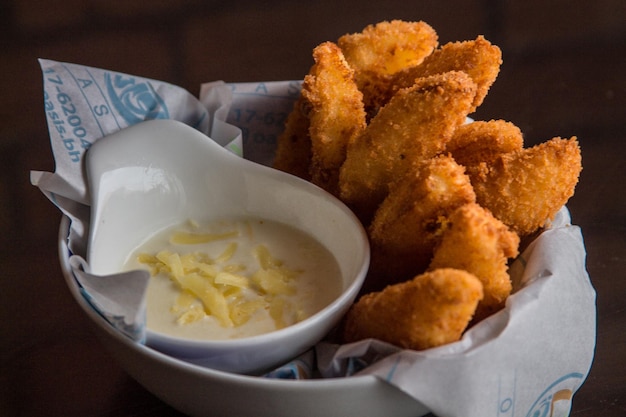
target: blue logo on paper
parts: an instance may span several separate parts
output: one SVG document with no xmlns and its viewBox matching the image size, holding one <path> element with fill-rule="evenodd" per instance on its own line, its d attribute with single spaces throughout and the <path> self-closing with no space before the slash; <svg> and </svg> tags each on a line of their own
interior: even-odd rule
<svg viewBox="0 0 626 417">
<path fill-rule="evenodd" d="M 110 99 L 113 106 L 126 121 L 130 126 L 145 120 L 158 119 L 169 119 L 169 113 L 164 101 L 156 92 L 150 83 L 146 81 L 137 81 L 134 77 L 117 74 L 112 75 L 106 72 L 105 77 L 105 82 Z"/>
<path fill-rule="evenodd" d="M 535 402 L 526 416 L 529 417 L 557 417 L 568 416 L 570 411 L 572 398 L 573 394 L 583 381 L 583 375 L 579 373 L 570 373 L 558 379 L 547 388 L 543 392 Z"/>
</svg>

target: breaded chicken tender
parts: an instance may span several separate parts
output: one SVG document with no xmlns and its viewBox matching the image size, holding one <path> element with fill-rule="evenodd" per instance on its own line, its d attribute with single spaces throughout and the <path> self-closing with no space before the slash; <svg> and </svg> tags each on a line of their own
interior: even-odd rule
<svg viewBox="0 0 626 417">
<path fill-rule="evenodd" d="M 498 76 L 502 62 L 502 54 L 500 48 L 492 44 L 482 36 L 478 36 L 475 40 L 448 43 L 436 50 L 419 65 L 404 70 L 396 74 L 391 84 L 393 86 L 388 96 L 392 95 L 399 89 L 413 85 L 417 78 L 453 71 L 462 71 L 468 74 L 477 85 L 477 92 L 470 113 L 475 111 L 477 107 L 481 105 L 490 88 Z"/>
<path fill-rule="evenodd" d="M 337 41 L 351 67 L 356 71 L 356 81 L 359 88 L 364 94 L 365 105 L 368 110 L 372 107 L 371 102 L 380 101 L 375 98 L 388 89 L 393 74 L 405 68 L 417 65 L 438 46 L 438 37 L 434 29 L 425 22 L 409 22 L 398 20 L 391 20 L 367 26 L 362 32 L 343 35 Z"/>
<path fill-rule="evenodd" d="M 371 245 L 371 261 L 369 274 L 364 286 L 365 290 L 378 290 L 391 283 L 408 279 L 425 270 L 428 266 L 433 255 L 433 251 L 441 236 L 441 229 L 448 216 L 459 207 L 475 200 L 475 195 L 468 176 L 464 172 L 464 168 L 456 163 L 451 157 L 441 155 L 430 160 L 417 167 L 412 175 L 408 175 L 395 186 L 376 212 L 374 219 L 368 229 Z"/>
<path fill-rule="evenodd" d="M 375 338 L 407 349 L 422 350 L 458 341 L 472 318 L 478 303 L 483 297 L 482 285 L 479 279 L 465 271 L 453 269 L 438 269 L 420 275 L 409 281 L 387 287 L 383 291 L 368 294 L 362 297 L 352 306 L 347 315 L 343 334 L 345 342 L 353 342 L 368 338 Z"/>
<path fill-rule="evenodd" d="M 522 237 L 530 234 L 545 225 L 568 200 L 573 194 L 582 168 L 581 153 L 577 138 L 564 139 L 557 137 L 541 144 L 502 155 L 480 172 L 472 174 L 471 179 L 479 205 L 488 209 L 499 219 Z"/>
<path fill-rule="evenodd" d="M 297 176 L 306 180 L 310 180 L 310 174 L 309 169 L 311 162 L 311 141 L 309 135 L 309 119 L 306 113 L 304 97 L 300 96 L 294 105 L 293 109 L 287 118 L 284 131 L 278 138 L 273 167 L 280 170 Z"/>
<path fill-rule="evenodd" d="M 489 121 L 475 121 L 458 127 L 446 147 L 446 152 L 450 153 L 457 162 L 466 167 L 473 167 L 483 162 L 489 164 L 502 154 L 512 152 L 523 148 L 523 135 L 519 127 L 510 122 L 503 120 L 491 120 Z"/>
<path fill-rule="evenodd" d="M 360 137 L 348 145 L 346 160 L 340 170 L 340 197 L 366 225 L 378 206 L 386 196 L 392 183 L 401 180 L 411 165 L 430 158 L 442 152 L 456 128 L 464 122 L 474 99 L 476 86 L 469 76 L 461 72 L 452 72 L 419 79 L 411 88 L 400 90 L 378 114 L 373 118 Z"/>
<path fill-rule="evenodd" d="M 512 285 L 508 270 L 508 259 L 518 255 L 519 237 L 487 210 L 475 203 L 471 203 L 460 207 L 449 216 L 439 244 L 436 248 L 429 269 L 434 270 L 441 268 L 453 268 L 465 270 L 476 276 L 483 283 L 484 297 L 478 306 L 475 318 L 480 319 L 486 317 L 502 308 L 512 289 Z"/>
<path fill-rule="evenodd" d="M 362 94 L 358 89 L 354 80 L 354 70 L 350 68 L 338 46 L 331 42 L 325 42 L 314 48 L 313 53 L 315 64 L 308 75 L 304 79 L 301 95 L 308 104 L 309 112 L 309 135 L 311 142 L 311 157 L 310 172 L 311 182 L 336 195 L 339 193 L 338 188 L 339 170 L 345 159 L 347 145 L 365 129 L 365 114 Z"/>
<path fill-rule="evenodd" d="M 366 27 L 359 33 L 342 35 L 337 42 L 352 67 L 358 72 L 373 72 L 386 75 L 391 75 L 405 68 L 420 64 L 426 56 L 432 53 L 438 42 L 438 35 L 432 27 L 423 21 L 412 22 L 397 20 L 380 22 Z"/>
</svg>

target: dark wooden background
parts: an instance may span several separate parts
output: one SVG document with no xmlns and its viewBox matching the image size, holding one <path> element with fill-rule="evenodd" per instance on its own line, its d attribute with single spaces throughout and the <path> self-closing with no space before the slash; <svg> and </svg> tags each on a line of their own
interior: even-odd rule
<svg viewBox="0 0 626 417">
<path fill-rule="evenodd" d="M 99 345 L 63 283 L 57 260 L 56 237 L 60 214 L 29 181 L 29 170 L 54 170 L 44 118 L 41 73 L 36 58 L 78 63 L 158 79 L 178 85 L 197 95 L 201 83 L 221 79 L 227 81 L 265 81 L 301 78 L 311 64 L 311 49 L 317 44 L 385 19 L 424 20 L 437 29 L 441 42 L 472 39 L 481 33 L 503 49 L 504 63 L 500 76 L 475 118 L 505 118 L 520 126 L 529 145 L 557 136 L 578 136 L 582 147 L 584 170 L 574 198 L 568 203 L 574 223 L 582 226 L 588 251 L 588 270 L 598 293 L 598 336 L 596 358 L 588 380 L 575 396 L 571 416 L 626 416 L 626 255 L 626 192 L 622 160 L 626 147 L 626 3 L 622 0 L 557 0 L 548 2 L 539 0 L 425 1 L 391 0 L 383 2 L 322 0 L 317 2 L 232 0 L 153 0 L 147 3 L 122 0 L 74 0 L 56 1 L 4 0 L 0 7 L 0 416 L 175 416 L 180 415 L 147 392 L 125 374 Z"/>
</svg>

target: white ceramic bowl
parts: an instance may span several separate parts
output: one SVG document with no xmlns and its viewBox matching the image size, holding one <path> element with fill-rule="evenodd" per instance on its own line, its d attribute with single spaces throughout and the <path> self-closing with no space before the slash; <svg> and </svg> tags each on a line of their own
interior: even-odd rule
<svg viewBox="0 0 626 417">
<path fill-rule="evenodd" d="M 311 347 L 325 336 L 338 322 L 353 302 L 363 282 L 369 263 L 369 247 L 365 231 L 355 216 L 337 199 L 314 185 L 288 174 L 243 159 L 229 152 L 198 131 L 182 123 L 170 120 L 153 120 L 130 127 L 97 141 L 87 153 L 86 165 L 92 204 L 87 259 L 93 274 L 112 274 L 120 272 L 129 254 L 155 232 L 190 219 L 196 220 L 253 217 L 285 223 L 311 235 L 335 256 L 341 273 L 343 291 L 334 301 L 313 316 L 286 328 L 257 336 L 227 340 L 190 340 L 158 334 L 147 329 L 147 345 L 185 361 L 217 369 L 243 373 L 260 372 L 285 363 Z"/>
<path fill-rule="evenodd" d="M 67 243 L 69 228 L 69 219 L 64 217 L 60 227 L 58 244 L 61 267 L 68 287 L 73 297 L 94 326 L 95 334 L 127 373 L 153 394 L 179 411 L 194 417 L 249 417 L 290 417 L 297 416 L 318 417 L 341 416 L 378 417 L 418 417 L 428 414 L 428 409 L 401 391 L 372 375 L 332 379 L 284 380 L 242 375 L 220 371 L 191 364 L 162 353 L 144 345 L 136 343 L 112 328 L 84 299 L 71 271 Z"/>
</svg>

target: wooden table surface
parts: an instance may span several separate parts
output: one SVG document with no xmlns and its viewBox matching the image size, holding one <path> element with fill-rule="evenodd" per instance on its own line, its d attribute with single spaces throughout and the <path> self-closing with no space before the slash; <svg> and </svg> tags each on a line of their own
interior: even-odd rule
<svg viewBox="0 0 626 417">
<path fill-rule="evenodd" d="M 86 318 L 70 296 L 60 272 L 56 250 L 56 232 L 61 213 L 27 182 L 29 169 L 53 170 L 43 114 L 38 67 L 32 60 L 39 56 L 71 62 L 90 64 L 162 79 L 195 91 L 201 82 L 209 80 L 246 81 L 299 78 L 309 67 L 312 45 L 385 18 L 417 19 L 401 2 L 391 2 L 398 13 L 392 15 L 365 8 L 362 18 L 341 23 L 331 11 L 307 16 L 290 9 L 291 24 L 276 18 L 273 35 L 247 36 L 245 28 L 239 35 L 251 43 L 238 57 L 223 56 L 217 68 L 197 58 L 184 61 L 193 70 L 188 70 L 177 61 L 183 53 L 176 42 L 169 43 L 173 55 L 146 52 L 135 62 L 132 54 L 108 58 L 85 47 L 71 49 L 59 34 L 51 46 L 43 41 L 44 35 L 11 36 L 3 45 L 3 91 L 15 91 L 15 85 L 34 85 L 21 94 L 28 98 L 12 101 L 15 106 L 31 104 L 35 109 L 21 118 L 10 116 L 16 131 L 22 128 L 21 141 L 11 141 L 11 131 L 1 130 L 2 160 L 0 182 L 0 232 L 0 400 L 0 416 L 62 416 L 66 417 L 107 416 L 177 416 L 181 415 L 148 392 L 126 374 L 95 339 Z M 626 35 L 618 24 L 592 27 L 566 12 L 559 35 L 535 44 L 530 30 L 518 39 L 512 36 L 525 25 L 514 20 L 528 8 L 510 11 L 498 8 L 497 13 L 511 25 L 494 23 L 492 10 L 485 14 L 492 22 L 484 27 L 481 18 L 469 18 L 477 10 L 466 9 L 463 18 L 450 13 L 438 2 L 428 2 L 430 8 L 420 8 L 421 17 L 441 30 L 442 41 L 472 38 L 482 32 L 503 43 L 505 66 L 476 118 L 507 118 L 522 127 L 528 146 L 555 136 L 578 136 L 581 143 L 584 169 L 574 197 L 568 203 L 574 224 L 581 225 L 588 254 L 587 268 L 597 293 L 597 345 L 594 363 L 586 382 L 575 395 L 571 416 L 625 417 L 626 411 L 626 179 L 623 160 L 626 153 Z M 219 33 L 209 33 L 211 25 L 198 24 L 198 20 L 211 18 L 206 9 L 200 17 L 181 11 L 170 16 L 180 25 L 185 18 L 196 18 L 196 26 L 185 35 L 209 39 L 229 29 L 228 9 L 225 5 L 217 22 Z M 109 33 L 105 21 L 92 18 L 95 27 L 71 26 L 74 36 L 84 30 L 91 37 Z M 270 63 L 259 59 L 258 49 L 278 39 L 286 44 L 282 50 L 274 51 Z M 155 34 L 146 19 L 117 17 L 117 23 Z M 569 27 L 592 31 L 596 35 L 568 43 Z M 163 46 L 148 35 L 138 43 L 149 51 Z M 291 39 L 287 32 L 298 30 L 298 22 L 310 23 L 302 28 L 308 36 Z M 257 12 L 244 14 L 251 28 L 263 33 L 252 17 Z M 26 61 L 23 50 L 12 45 L 19 40 L 31 50 Z M 309 22 L 322 17 L 327 20 L 323 30 Z M 558 22 L 563 12 L 553 10 L 549 23 Z M 624 17 L 622 2 L 598 1 L 605 5 L 616 5 Z M 532 30 L 546 30 L 552 26 L 536 24 Z M 612 14 L 607 6 L 603 14 L 610 23 Z M 19 80 L 7 82 L 7 70 Z M 218 51 L 220 42 L 206 46 Z M 30 68 L 20 75 L 19 68 Z M 263 10 L 266 19 L 271 13 Z"/>
</svg>

